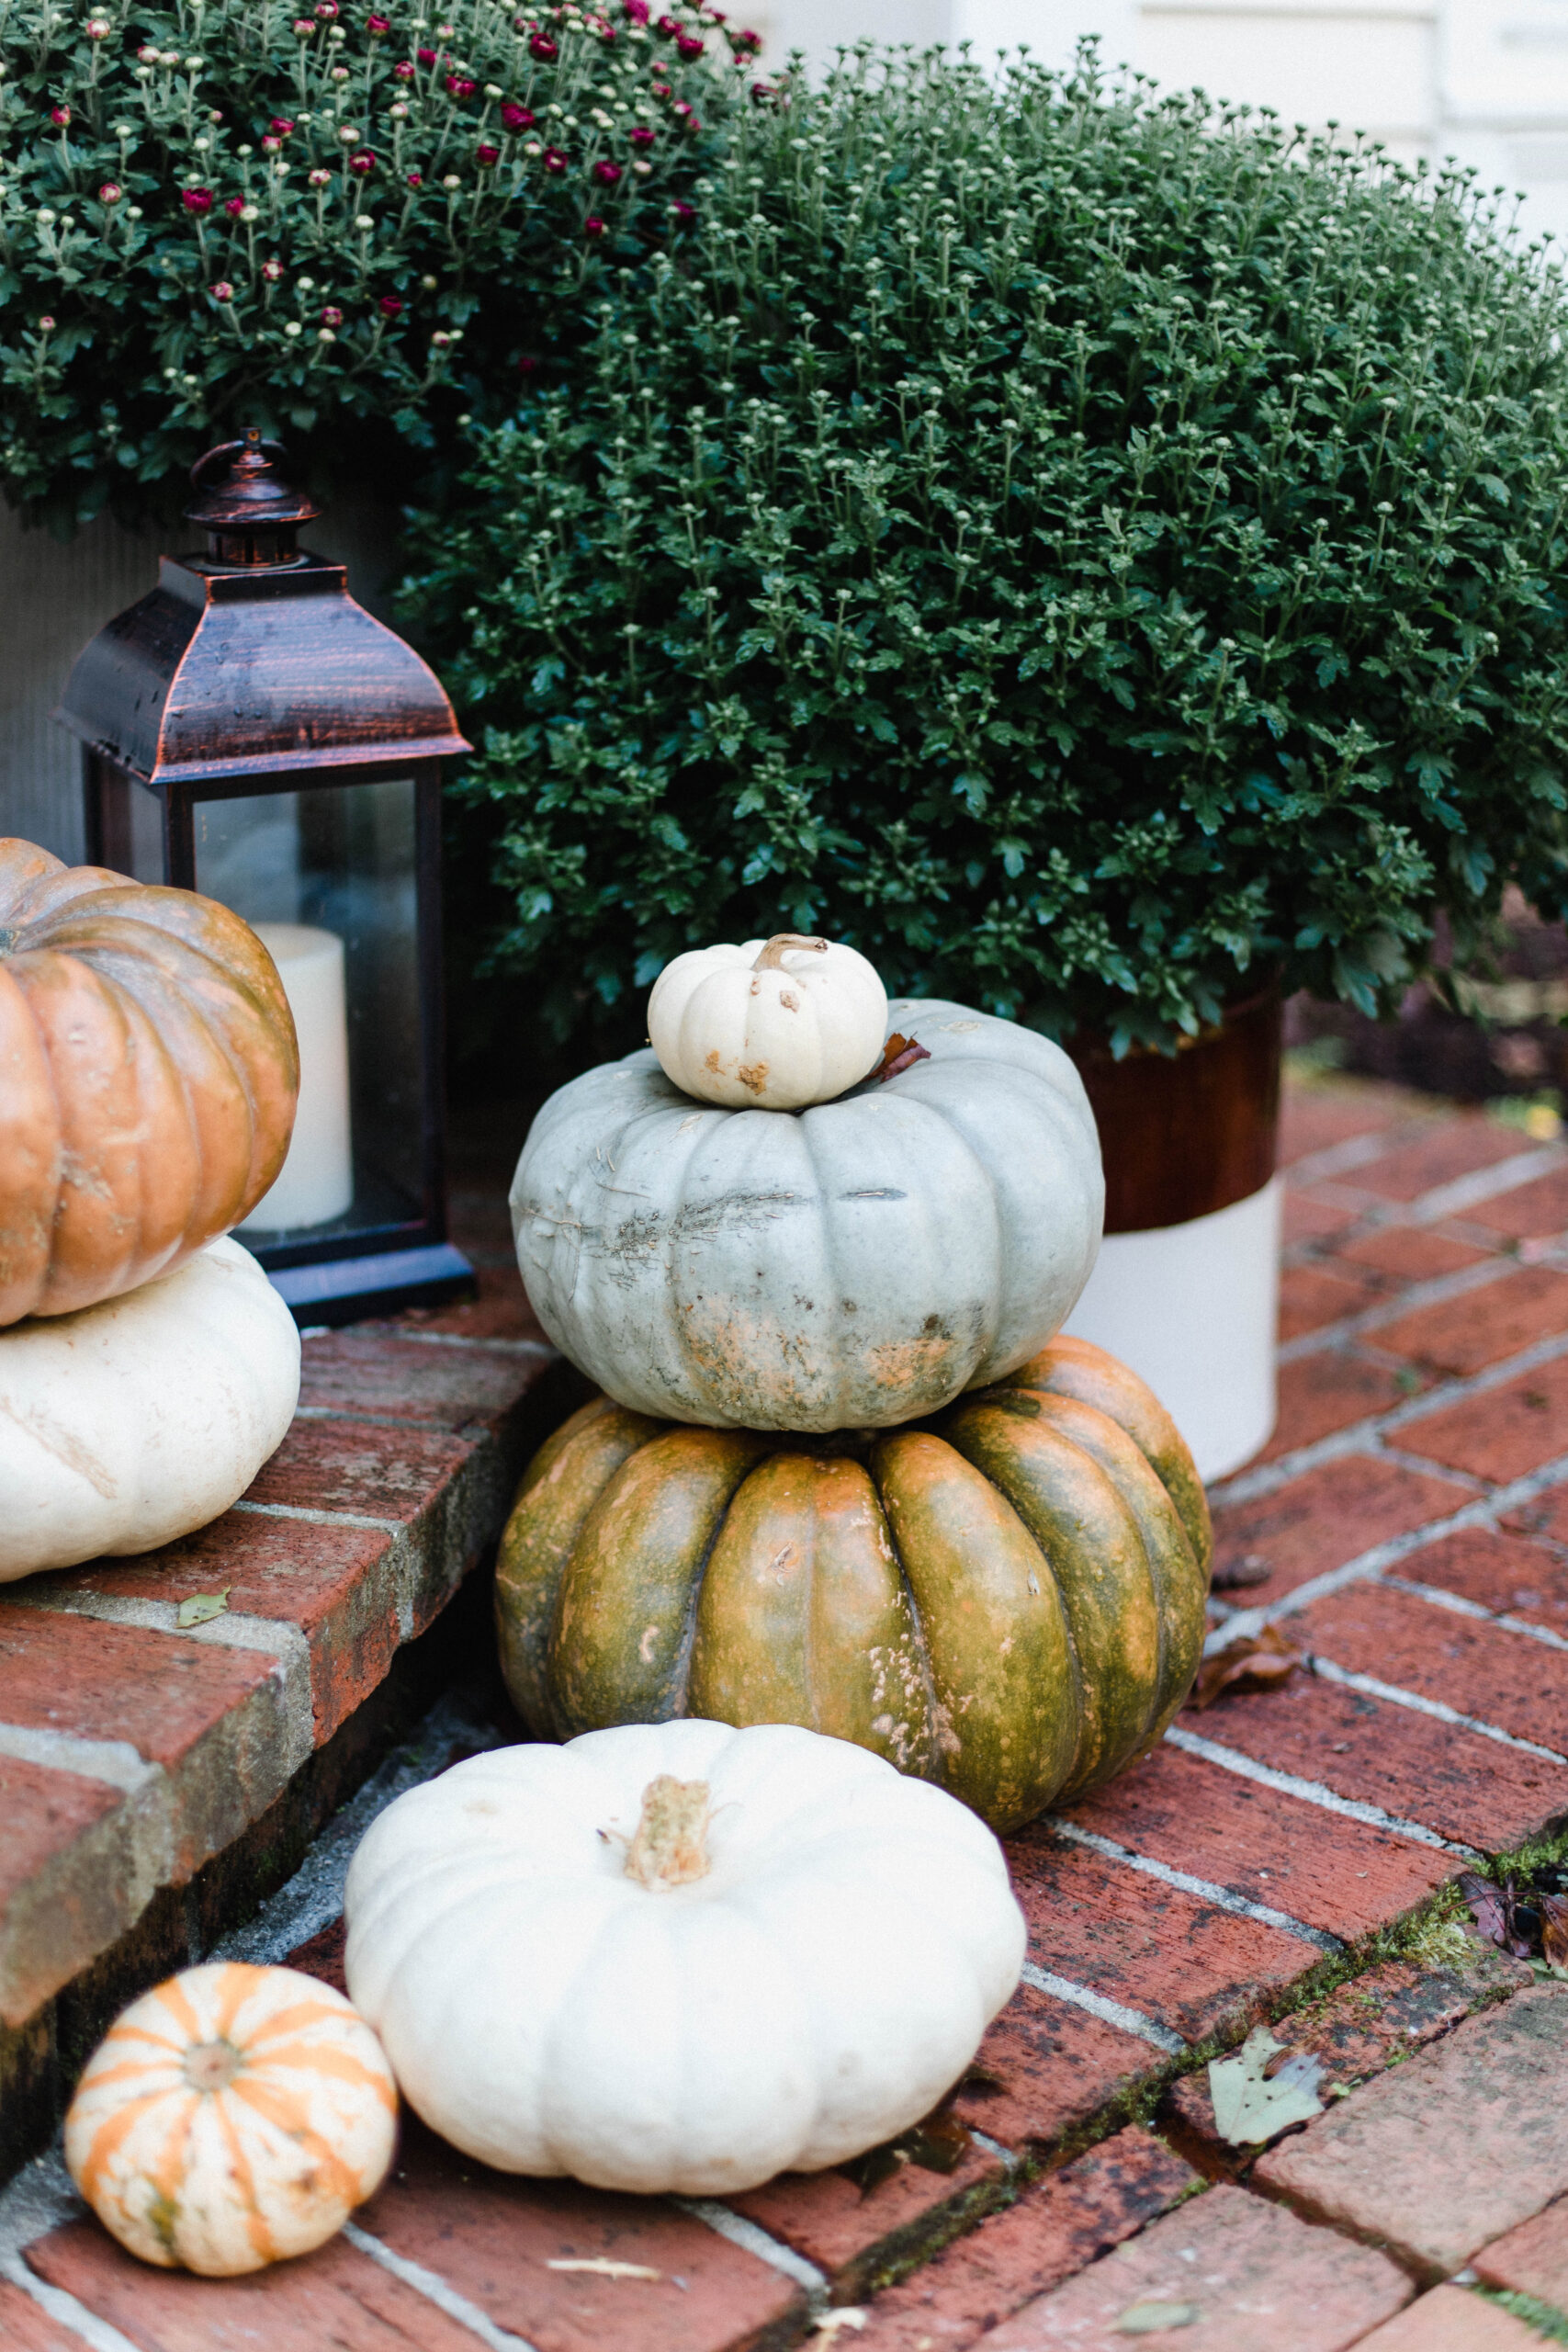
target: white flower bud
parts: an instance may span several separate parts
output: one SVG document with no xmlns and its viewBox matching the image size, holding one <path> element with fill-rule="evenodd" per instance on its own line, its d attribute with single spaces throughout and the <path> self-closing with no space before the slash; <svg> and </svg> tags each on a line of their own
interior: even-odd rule
<svg viewBox="0 0 1568 2352">
<path fill-rule="evenodd" d="M 302 330 L 300 323 L 296 321 L 291 321 L 285 325 L 284 332 L 287 337 L 297 337 L 301 334 Z"/>
</svg>

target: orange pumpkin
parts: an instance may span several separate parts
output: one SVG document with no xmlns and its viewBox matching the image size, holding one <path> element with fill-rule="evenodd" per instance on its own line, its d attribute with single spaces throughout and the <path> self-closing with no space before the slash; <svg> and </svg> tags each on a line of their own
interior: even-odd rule
<svg viewBox="0 0 1568 2352">
<path fill-rule="evenodd" d="M 277 1176 L 290 1140 L 299 1078 L 294 1024 L 276 969 L 259 938 L 230 910 L 186 890 L 139 885 L 99 867 L 73 868 L 27 842 L 0 839 L 0 1328 L 31 1315 L 60 1316 L 125 1293 L 172 1268 L 245 1216 Z"/>
<path fill-rule="evenodd" d="M 65 2158 L 76 2186 L 112 2234 L 141 2260 L 211 2276 L 236 2276 L 320 2246 L 380 2184 L 395 2145 L 397 2093 L 391 2069 L 375 2034 L 342 1993 L 314 1978 L 284 1967 L 220 1962 L 200 1965 L 162 1984 L 124 2011 L 87 2065 L 64 2124 Z"/>
</svg>

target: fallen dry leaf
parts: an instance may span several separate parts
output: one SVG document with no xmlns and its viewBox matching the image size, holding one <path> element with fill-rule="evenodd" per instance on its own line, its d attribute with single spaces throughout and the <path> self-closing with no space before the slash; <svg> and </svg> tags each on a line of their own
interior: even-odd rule
<svg viewBox="0 0 1568 2352">
<path fill-rule="evenodd" d="M 1261 2145 L 1295 2123 L 1304 2122 L 1324 2110 L 1319 2087 L 1323 2069 L 1321 2060 L 1303 2052 L 1286 2057 L 1272 2076 L 1266 2076 L 1266 2067 L 1284 2048 L 1265 2026 L 1255 2029 L 1238 2053 L 1228 2059 L 1211 2062 L 1208 2071 L 1216 2130 L 1229 2144 Z"/>
<path fill-rule="evenodd" d="M 1480 1938 L 1521 1959 L 1530 1958 L 1533 1939 L 1522 1918 L 1512 1882 L 1500 1886 L 1472 1872 L 1462 1872 L 1458 1881 L 1460 1892 L 1472 1911 Z"/>
<path fill-rule="evenodd" d="M 1188 1707 L 1194 1711 L 1202 1711 L 1228 1693 L 1263 1690 L 1283 1686 L 1296 1671 L 1305 1667 L 1306 1659 L 1274 1625 L 1266 1625 L 1257 1636 L 1240 1636 L 1203 1660 Z"/>
<path fill-rule="evenodd" d="M 213 1593 L 195 1593 L 182 1600 L 177 1609 L 176 1624 L 178 1629 L 185 1630 L 212 1621 L 228 1611 L 230 1586 Z"/>
<path fill-rule="evenodd" d="M 919 1060 L 931 1057 L 929 1049 L 922 1046 L 912 1037 L 907 1038 L 896 1032 L 886 1040 L 881 1061 L 869 1075 L 878 1082 L 884 1082 L 911 1067 Z"/>
<path fill-rule="evenodd" d="M 1543 1894 L 1537 1897 L 1537 1906 L 1542 1922 L 1542 1957 L 1549 1967 L 1555 1971 L 1568 1973 L 1568 1896 Z"/>
<path fill-rule="evenodd" d="M 554 2258 L 547 2261 L 546 2267 L 556 2272 L 589 2273 L 608 2278 L 659 2280 L 662 2275 L 658 2268 L 602 2256 L 590 2258 Z"/>
<path fill-rule="evenodd" d="M 1202 2317 L 1201 2307 L 1195 2303 L 1161 2301 L 1145 2301 L 1128 2307 L 1111 2323 L 1111 2332 L 1131 2336 L 1151 2334 L 1196 2324 Z"/>
<path fill-rule="evenodd" d="M 821 2335 L 831 2337 L 845 2330 L 859 2333 L 867 2326 L 868 2313 L 863 2308 L 852 2306 L 833 2307 L 818 2314 L 813 2322 L 814 2328 Z"/>
</svg>

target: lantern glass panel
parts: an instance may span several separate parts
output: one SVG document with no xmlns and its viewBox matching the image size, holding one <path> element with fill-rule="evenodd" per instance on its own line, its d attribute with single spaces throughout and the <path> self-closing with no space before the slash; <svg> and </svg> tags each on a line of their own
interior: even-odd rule
<svg viewBox="0 0 1568 2352">
<path fill-rule="evenodd" d="M 423 1065 L 418 943 L 415 786 L 412 777 L 197 801 L 194 808 L 195 887 L 252 922 L 275 956 L 290 999 L 300 1043 L 301 1087 L 295 1136 L 283 1172 L 242 1230 L 259 1243 L 320 1242 L 414 1223 L 422 1216 Z"/>
</svg>

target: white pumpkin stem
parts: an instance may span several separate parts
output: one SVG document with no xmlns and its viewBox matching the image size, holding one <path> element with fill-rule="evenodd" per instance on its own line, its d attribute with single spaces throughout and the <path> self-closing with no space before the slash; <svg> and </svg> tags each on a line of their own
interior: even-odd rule
<svg viewBox="0 0 1568 2352">
<path fill-rule="evenodd" d="M 705 1841 L 710 1816 L 710 1787 L 705 1781 L 682 1781 L 669 1774 L 659 1774 L 645 1786 L 638 1826 L 627 1851 L 625 1872 L 652 1892 L 695 1882 L 708 1874 L 710 1864 Z"/>
<path fill-rule="evenodd" d="M 826 953 L 829 944 L 826 939 L 793 933 L 780 933 L 773 936 L 767 941 L 751 967 L 753 971 L 782 968 L 783 955 L 787 951 L 795 950 Z"/>
<path fill-rule="evenodd" d="M 210 2094 L 225 2090 L 244 2066 L 243 2053 L 226 2039 L 219 2038 L 191 2047 L 186 2052 L 183 2064 L 183 2071 L 189 2088 L 202 2094 Z"/>
</svg>

